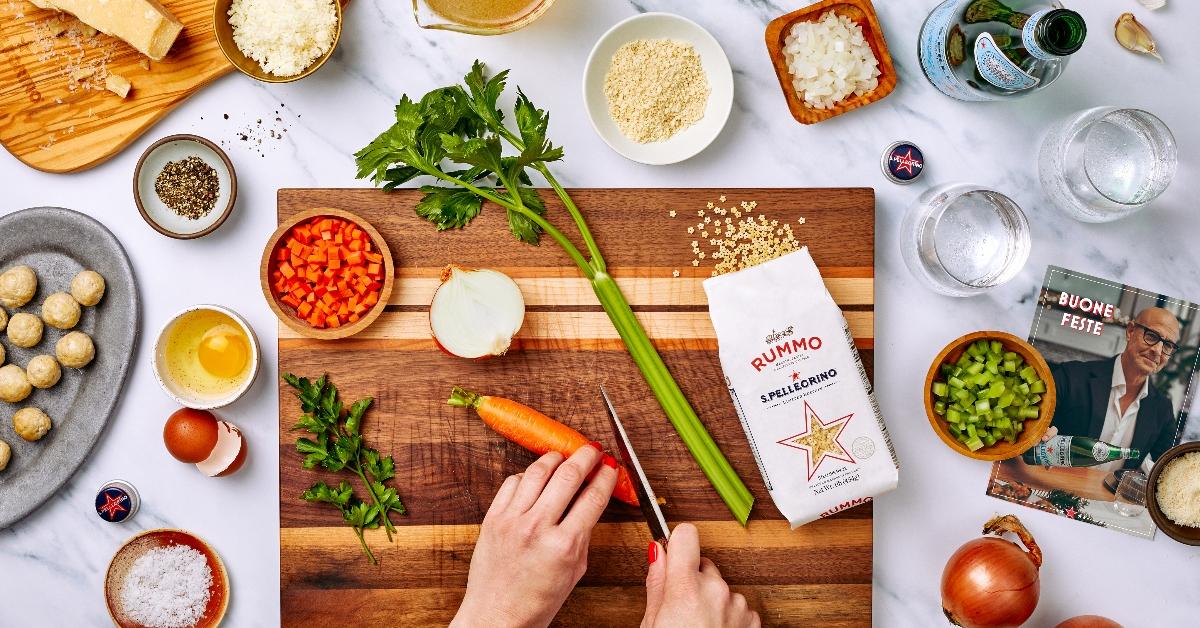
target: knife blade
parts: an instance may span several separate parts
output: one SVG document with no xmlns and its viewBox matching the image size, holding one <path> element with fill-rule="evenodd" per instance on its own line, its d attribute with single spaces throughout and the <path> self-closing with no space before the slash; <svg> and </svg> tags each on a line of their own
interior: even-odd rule
<svg viewBox="0 0 1200 628">
<path fill-rule="evenodd" d="M 669 539 L 670 534 L 668 525 L 660 507 L 654 492 L 631 444 L 624 426 L 620 420 L 611 401 L 602 385 L 601 392 L 609 413 L 610 425 L 615 435 L 619 454 L 625 467 L 634 474 L 634 488 L 639 500 L 640 507 L 645 517 L 653 538 L 657 541 L 665 545 Z"/>
</svg>

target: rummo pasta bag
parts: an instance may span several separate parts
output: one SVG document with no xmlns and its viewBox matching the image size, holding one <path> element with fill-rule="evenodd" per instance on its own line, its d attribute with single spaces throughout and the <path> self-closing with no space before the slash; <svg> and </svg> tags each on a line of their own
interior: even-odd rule
<svg viewBox="0 0 1200 628">
<path fill-rule="evenodd" d="M 708 279 L 704 283 L 726 383 L 770 495 L 793 528 L 865 502 L 896 487 L 898 480 L 898 461 L 845 318 L 828 291 L 806 247 L 754 267 Z"/>
</svg>

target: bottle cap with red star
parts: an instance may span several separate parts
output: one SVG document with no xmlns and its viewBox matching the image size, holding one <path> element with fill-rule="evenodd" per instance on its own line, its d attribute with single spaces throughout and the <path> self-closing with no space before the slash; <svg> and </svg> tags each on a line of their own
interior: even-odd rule
<svg viewBox="0 0 1200 628">
<path fill-rule="evenodd" d="M 98 492 L 95 499 L 96 514 L 106 521 L 114 523 L 119 523 L 131 518 L 135 515 L 140 505 L 140 497 L 132 484 L 122 480 L 112 480 L 104 485 Z"/>
<path fill-rule="evenodd" d="M 903 185 L 911 183 L 921 176 L 924 170 L 925 164 L 922 151 L 913 143 L 906 141 L 897 141 L 886 148 L 883 154 L 881 162 L 882 169 L 886 177 L 894 183 Z"/>
</svg>

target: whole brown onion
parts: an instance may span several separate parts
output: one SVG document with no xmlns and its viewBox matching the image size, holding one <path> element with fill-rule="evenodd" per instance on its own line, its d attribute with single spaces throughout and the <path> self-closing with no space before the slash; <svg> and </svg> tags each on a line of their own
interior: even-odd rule
<svg viewBox="0 0 1200 628">
<path fill-rule="evenodd" d="M 1121 624 L 1105 617 L 1096 615 L 1081 615 L 1066 620 L 1058 624 L 1056 628 L 1123 628 Z"/>
<path fill-rule="evenodd" d="M 1014 515 L 1006 515 L 988 520 L 983 529 L 983 534 L 990 535 L 967 542 L 951 556 L 944 569 L 941 584 L 943 611 L 952 624 L 969 628 L 995 628 L 1019 626 L 1031 616 L 1038 602 L 1040 590 L 1039 569 L 1042 563 L 1041 551 L 1028 531 Z M 1027 550 L 1001 537 L 1006 531 L 1017 535 Z"/>
</svg>

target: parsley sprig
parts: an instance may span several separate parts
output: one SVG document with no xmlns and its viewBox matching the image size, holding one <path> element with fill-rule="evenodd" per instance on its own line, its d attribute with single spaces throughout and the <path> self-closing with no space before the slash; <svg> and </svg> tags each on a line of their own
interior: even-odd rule
<svg viewBox="0 0 1200 628">
<path fill-rule="evenodd" d="M 344 408 L 336 387 L 323 376 L 313 381 L 285 372 L 283 380 L 296 391 L 303 414 L 292 430 L 306 430 L 312 436 L 299 438 L 296 445 L 298 451 L 305 456 L 303 463 L 305 470 L 320 467 L 332 472 L 347 471 L 357 475 L 366 489 L 368 500 L 355 498 L 351 485 L 344 480 L 335 488 L 318 481 L 300 496 L 308 502 L 331 504 L 340 511 L 345 522 L 354 529 L 365 554 L 375 564 L 379 563 L 364 540 L 363 530 L 384 526 L 390 543 L 395 529 L 388 515 L 393 512 L 402 515 L 406 512 L 395 488 L 385 484 L 395 477 L 395 465 L 392 456 L 383 456 L 376 450 L 365 446 L 361 430 L 362 418 L 373 402 L 373 398 L 367 397 L 354 402 L 348 410 Z"/>
</svg>

